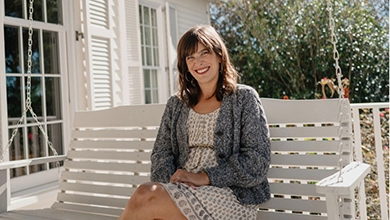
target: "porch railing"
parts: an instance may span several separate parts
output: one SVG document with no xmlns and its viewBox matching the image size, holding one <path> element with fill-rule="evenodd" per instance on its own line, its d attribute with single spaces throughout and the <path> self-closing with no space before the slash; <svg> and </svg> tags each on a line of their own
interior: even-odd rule
<svg viewBox="0 0 390 220">
<path fill-rule="evenodd" d="M 360 217 L 360 219 L 376 219 L 389 220 L 389 198 L 390 194 L 386 194 L 389 190 L 389 103 L 361 103 L 357 104 L 351 104 L 354 123 L 353 124 L 355 146 L 356 146 L 355 156 L 357 161 L 362 161 L 371 165 L 371 173 L 366 177 L 365 181 L 360 187 L 358 198 Z"/>
</svg>

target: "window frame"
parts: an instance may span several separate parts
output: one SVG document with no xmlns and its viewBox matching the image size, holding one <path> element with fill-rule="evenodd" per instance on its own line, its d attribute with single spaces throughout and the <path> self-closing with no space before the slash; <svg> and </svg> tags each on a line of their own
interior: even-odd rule
<svg viewBox="0 0 390 220">
<path fill-rule="evenodd" d="M 148 104 L 165 103 L 169 93 L 168 80 L 168 73 L 169 69 L 165 68 L 166 64 L 165 56 L 166 44 L 165 46 L 166 39 L 164 26 L 165 18 L 163 14 L 163 10 L 164 6 L 153 2 L 140 0 L 138 3 L 138 7 L 139 6 L 147 7 L 156 10 L 157 26 L 157 32 L 158 54 L 158 66 L 144 66 L 144 59 L 142 51 L 143 47 L 141 36 L 142 36 L 141 23 L 140 19 L 139 8 L 138 9 L 137 12 L 138 27 L 140 36 L 139 35 L 140 50 L 139 48 L 141 58 L 140 62 L 141 86 L 142 94 L 143 98 L 142 103 L 146 104 L 146 93 L 144 73 L 144 69 L 150 70 L 157 71 L 157 86 L 156 88 L 158 97 L 156 101 Z"/>
<path fill-rule="evenodd" d="M 62 138 L 61 142 L 62 152 L 61 156 L 67 154 L 67 147 L 69 143 L 70 114 L 74 112 L 69 105 L 69 94 L 68 85 L 69 69 L 72 69 L 74 62 L 70 59 L 72 50 L 68 49 L 73 45 L 72 41 L 74 36 L 69 33 L 74 22 L 63 18 L 69 17 L 73 8 L 73 3 L 67 5 L 61 0 L 62 13 L 63 17 L 62 24 L 57 24 L 47 23 L 40 21 L 32 21 L 32 28 L 39 30 L 41 34 L 45 31 L 49 31 L 57 33 L 58 42 L 59 70 L 59 74 L 46 74 L 46 76 L 59 78 L 61 88 L 59 89 L 60 97 L 59 103 L 60 105 L 59 112 L 60 120 L 53 121 L 61 126 L 61 134 Z M 11 189 L 11 193 L 15 194 L 19 194 L 23 191 L 32 191 L 26 189 L 32 189 L 49 183 L 58 181 L 57 169 L 48 167 L 48 163 L 46 170 L 13 178 L 10 181 Z M 5 148 L 8 144 L 10 127 L 8 124 L 7 97 L 6 77 L 11 76 L 28 77 L 24 70 L 17 74 L 7 74 L 6 71 L 4 52 L 0 53 L 0 60 L 4 60 L 0 64 L 0 132 L 1 145 Z M 0 21 L 2 30 L 6 26 L 14 26 L 21 30 L 29 28 L 29 20 L 22 18 L 18 18 L 5 16 L 5 8 L 0 9 L 0 17 L 5 18 Z M 0 35 L 0 51 L 5 51 L 4 44 L 5 41 L 4 34 Z M 25 130 L 32 126 L 31 124 L 27 123 L 20 127 Z M 43 46 L 43 36 L 39 36 L 40 42 L 39 47 Z M 45 145 L 47 155 L 51 155 L 50 149 Z M 42 124 L 45 127 L 53 122 L 48 121 Z M 9 160 L 9 152 L 6 153 L 5 161 Z M 40 78 L 45 77 L 45 74 L 41 72 L 39 75 Z M 46 103 L 42 103 L 43 108 L 42 111 L 46 109 Z M 43 54 L 43 48 L 40 48 L 40 54 Z M 23 7 L 26 7 L 26 3 L 24 0 Z M 44 65 L 42 59 L 40 65 Z M 24 93 L 22 97 L 25 101 Z M 31 76 L 37 76 L 35 73 Z M 45 113 L 42 117 L 46 117 Z M 47 16 L 44 16 L 45 21 Z"/>
</svg>

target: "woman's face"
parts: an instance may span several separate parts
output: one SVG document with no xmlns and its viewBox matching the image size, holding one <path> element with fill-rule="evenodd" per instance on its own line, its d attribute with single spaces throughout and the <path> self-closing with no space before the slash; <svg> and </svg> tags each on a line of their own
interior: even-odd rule
<svg viewBox="0 0 390 220">
<path fill-rule="evenodd" d="M 193 54 L 186 57 L 186 63 L 190 73 L 197 81 L 200 86 L 204 85 L 208 85 L 213 86 L 217 84 L 219 72 L 219 66 L 220 60 L 218 56 L 213 51 L 209 51 L 202 43 L 198 42 L 197 51 Z"/>
</svg>

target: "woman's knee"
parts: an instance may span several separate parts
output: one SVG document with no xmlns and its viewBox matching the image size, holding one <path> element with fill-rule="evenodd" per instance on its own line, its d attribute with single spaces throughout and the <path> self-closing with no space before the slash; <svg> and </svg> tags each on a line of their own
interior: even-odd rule
<svg viewBox="0 0 390 220">
<path fill-rule="evenodd" d="M 158 198 L 165 190 L 161 185 L 161 184 L 153 182 L 149 182 L 147 183 L 141 184 L 136 190 L 132 196 L 133 200 L 135 200 L 139 203 L 140 202 L 145 202 L 149 203 L 150 202 L 154 199 Z"/>
</svg>

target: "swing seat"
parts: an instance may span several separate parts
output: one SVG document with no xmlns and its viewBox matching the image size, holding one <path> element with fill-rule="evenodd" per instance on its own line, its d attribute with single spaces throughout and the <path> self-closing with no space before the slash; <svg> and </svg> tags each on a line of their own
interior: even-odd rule
<svg viewBox="0 0 390 220">
<path fill-rule="evenodd" d="M 361 184 L 365 176 L 371 170 L 368 164 L 353 162 L 352 146 L 351 111 L 349 107 L 340 110 L 338 99 L 318 100 L 281 100 L 261 98 L 267 116 L 270 129 L 272 154 L 270 169 L 268 175 L 272 197 L 269 201 L 260 205 L 257 219 L 296 220 L 314 220 L 337 219 L 355 219 L 355 188 Z M 0 219 L 11 219 L 118 219 L 129 198 L 139 184 L 149 181 L 150 163 L 150 155 L 164 109 L 165 105 L 151 105 L 123 106 L 97 111 L 81 111 L 75 113 L 71 142 L 61 175 L 57 200 L 51 208 L 39 210 L 17 210 L 0 213 Z M 19 166 L 25 166 L 26 162 L 15 162 L 0 163 L 0 171 Z M 339 160 L 345 166 L 339 174 Z M 340 146 L 340 137 L 343 144 Z M 1 179 L 7 178 L 1 175 Z"/>
</svg>

